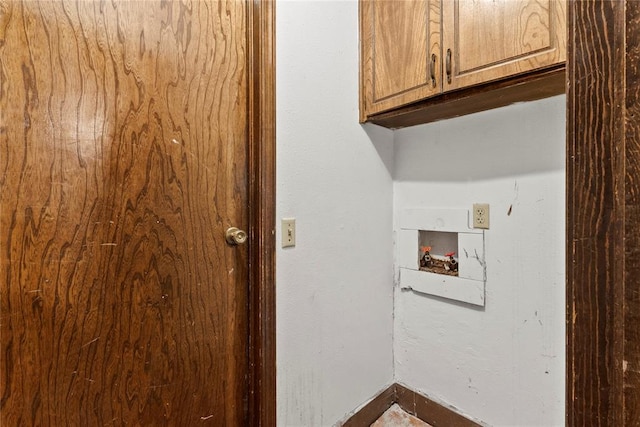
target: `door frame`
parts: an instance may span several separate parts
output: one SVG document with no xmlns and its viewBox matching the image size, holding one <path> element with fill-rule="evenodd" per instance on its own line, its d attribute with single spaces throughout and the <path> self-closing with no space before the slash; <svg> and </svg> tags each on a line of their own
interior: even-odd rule
<svg viewBox="0 0 640 427">
<path fill-rule="evenodd" d="M 640 60 L 640 4 L 635 0 L 568 0 L 567 120 L 567 304 L 566 425 L 571 426 L 625 426 L 640 425 L 640 71 L 636 65 Z"/>
<path fill-rule="evenodd" d="M 248 75 L 248 124 L 249 213 L 249 370 L 248 422 L 252 426 L 276 426 L 276 377 L 275 272 L 275 0 L 247 0 Z"/>
</svg>

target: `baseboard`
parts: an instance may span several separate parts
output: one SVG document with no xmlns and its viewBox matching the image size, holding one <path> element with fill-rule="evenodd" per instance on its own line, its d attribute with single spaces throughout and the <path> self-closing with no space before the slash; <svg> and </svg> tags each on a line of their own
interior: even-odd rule
<svg viewBox="0 0 640 427">
<path fill-rule="evenodd" d="M 481 427 L 481 425 L 457 412 L 453 409 L 436 402 L 398 383 L 394 384 L 396 391 L 396 402 L 402 409 L 434 427 Z"/>
<path fill-rule="evenodd" d="M 392 384 L 391 386 L 379 394 L 368 403 L 355 413 L 346 421 L 341 425 L 344 427 L 368 427 L 374 422 L 388 409 L 396 402 L 396 384 Z"/>
<path fill-rule="evenodd" d="M 343 427 L 368 427 L 384 413 L 391 406 L 396 403 L 406 412 L 411 414 L 434 427 L 481 427 L 481 425 L 462 415 L 451 408 L 442 405 L 401 384 L 394 383 L 364 406 L 343 423 Z"/>
</svg>

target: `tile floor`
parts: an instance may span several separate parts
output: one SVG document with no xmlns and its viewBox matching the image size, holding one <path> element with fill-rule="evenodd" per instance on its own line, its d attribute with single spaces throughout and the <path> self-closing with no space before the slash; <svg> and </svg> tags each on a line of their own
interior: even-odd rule
<svg viewBox="0 0 640 427">
<path fill-rule="evenodd" d="M 405 412 L 396 404 L 394 404 L 377 420 L 370 427 L 431 427 L 430 425 L 419 419 Z"/>
</svg>

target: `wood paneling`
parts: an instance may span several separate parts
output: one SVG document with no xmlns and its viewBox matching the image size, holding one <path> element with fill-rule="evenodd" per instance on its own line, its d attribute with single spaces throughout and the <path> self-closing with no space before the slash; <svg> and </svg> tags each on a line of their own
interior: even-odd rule
<svg viewBox="0 0 640 427">
<path fill-rule="evenodd" d="M 441 77 L 440 34 L 440 0 L 435 0 L 362 0 L 360 4 L 361 57 L 361 115 L 362 121 L 369 115 L 418 100 L 440 92 L 442 87 Z"/>
<path fill-rule="evenodd" d="M 566 58 L 566 4 L 564 0 L 500 0 L 486 1 L 452 0 L 443 2 L 443 57 L 451 51 L 451 66 L 447 67 L 445 59 L 445 69 L 451 69 L 451 80 L 444 79 L 444 91 L 465 87 L 535 70 L 564 62 Z"/>
<path fill-rule="evenodd" d="M 640 424 L 640 335 L 638 327 L 640 314 L 640 129 L 637 115 L 640 80 L 637 65 L 640 55 L 640 37 L 637 24 L 640 20 L 640 8 L 635 1 L 601 1 L 569 1 L 570 35 L 568 62 L 568 102 L 567 295 L 567 424 L 571 426 L 631 426 Z"/>
<path fill-rule="evenodd" d="M 0 304 L 2 425 L 240 425 L 246 422 L 248 355 L 247 247 L 229 248 L 224 242 L 224 230 L 229 226 L 248 227 L 246 3 L 233 1 L 160 2 L 6 1 L 0 2 L 0 208 Z"/>
</svg>

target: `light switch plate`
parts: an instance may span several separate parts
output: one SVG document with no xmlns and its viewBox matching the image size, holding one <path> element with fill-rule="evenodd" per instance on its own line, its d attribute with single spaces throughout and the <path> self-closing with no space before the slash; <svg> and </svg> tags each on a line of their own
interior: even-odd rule
<svg viewBox="0 0 640 427">
<path fill-rule="evenodd" d="M 295 218 L 283 218 L 281 222 L 282 248 L 291 247 L 295 247 L 296 237 Z"/>
</svg>

